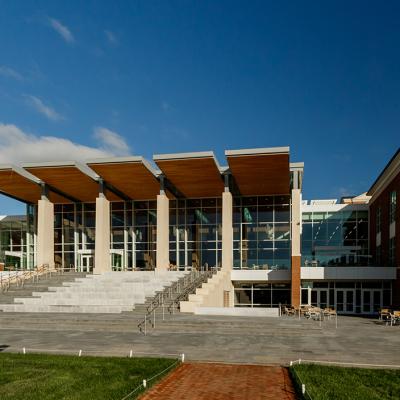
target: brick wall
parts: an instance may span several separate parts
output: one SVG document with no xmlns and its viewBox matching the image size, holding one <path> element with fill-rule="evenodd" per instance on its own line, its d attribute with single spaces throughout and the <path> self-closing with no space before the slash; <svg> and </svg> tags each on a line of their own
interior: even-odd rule
<svg viewBox="0 0 400 400">
<path fill-rule="evenodd" d="M 300 305 L 301 278 L 301 256 L 292 256 L 291 259 L 291 302 L 293 307 L 299 307 Z"/>
<path fill-rule="evenodd" d="M 386 266 L 389 262 L 389 219 L 390 197 L 390 193 L 395 190 L 397 194 L 396 225 L 396 257 L 395 261 L 397 268 L 397 279 L 393 286 L 393 304 L 400 307 L 400 172 L 396 176 L 378 197 L 374 198 L 372 203 L 370 203 L 370 213 L 369 217 L 370 225 L 369 235 L 370 247 L 370 253 L 375 261 L 376 257 L 376 215 L 378 207 L 381 207 L 381 264 Z"/>
</svg>

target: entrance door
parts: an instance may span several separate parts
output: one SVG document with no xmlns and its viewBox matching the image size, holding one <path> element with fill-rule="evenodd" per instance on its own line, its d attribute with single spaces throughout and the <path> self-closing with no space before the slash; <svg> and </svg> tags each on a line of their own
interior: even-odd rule
<svg viewBox="0 0 400 400">
<path fill-rule="evenodd" d="M 365 288 L 362 292 L 362 312 L 365 313 L 377 313 L 382 306 L 382 301 L 381 290 L 365 290 Z"/>
<path fill-rule="evenodd" d="M 325 308 L 328 306 L 328 290 L 324 290 L 320 289 L 319 292 L 319 296 L 318 303 L 319 307 L 324 309 Z"/>
<path fill-rule="evenodd" d="M 81 272 L 91 272 L 93 269 L 94 263 L 94 259 L 93 255 L 89 254 L 82 254 L 81 257 Z"/>
<path fill-rule="evenodd" d="M 110 253 L 111 259 L 111 266 L 113 271 L 121 271 L 124 269 L 123 266 L 123 252 L 122 250 L 120 251 L 113 250 L 111 254 Z"/>
<path fill-rule="evenodd" d="M 312 289 L 311 292 L 311 305 L 322 308 L 326 308 L 328 305 L 328 289 Z"/>
<path fill-rule="evenodd" d="M 336 299 L 335 300 L 336 305 L 336 309 L 338 312 L 345 313 L 354 313 L 355 307 L 355 290 L 351 289 L 337 289 L 335 295 Z"/>
</svg>

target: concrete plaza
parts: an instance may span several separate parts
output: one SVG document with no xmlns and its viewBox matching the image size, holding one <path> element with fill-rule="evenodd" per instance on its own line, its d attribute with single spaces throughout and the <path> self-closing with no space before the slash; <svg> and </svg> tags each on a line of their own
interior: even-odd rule
<svg viewBox="0 0 400 400">
<path fill-rule="evenodd" d="M 132 349 L 133 355 L 176 355 L 184 352 L 186 360 L 260 364 L 285 364 L 298 359 L 368 364 L 393 365 L 400 365 L 400 326 L 387 326 L 374 319 L 342 316 L 338 317 L 338 328 L 335 327 L 335 320 L 327 320 L 320 323 L 316 321 L 283 316 L 279 318 L 198 316 L 183 314 L 168 315 L 165 321 L 161 321 L 161 315 L 157 316 L 156 329 L 148 328 L 148 336 L 139 333 L 137 327 L 138 317 L 133 313 L 111 314 L 48 314 L 0 313 L 0 350 L 6 351 L 21 352 L 23 347 L 30 351 L 46 351 L 77 354 L 81 348 L 84 354 L 127 355 Z"/>
</svg>

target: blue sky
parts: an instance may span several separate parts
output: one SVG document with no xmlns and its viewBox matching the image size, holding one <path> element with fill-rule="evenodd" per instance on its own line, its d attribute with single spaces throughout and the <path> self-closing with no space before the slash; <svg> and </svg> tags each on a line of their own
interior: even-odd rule
<svg viewBox="0 0 400 400">
<path fill-rule="evenodd" d="M 220 162 L 224 164 L 223 149 L 281 146 L 290 145 L 291 161 L 305 161 L 304 198 L 333 198 L 366 191 L 400 144 L 400 52 L 399 2 L 337 1 L 138 1 L 0 1 L 0 163 L 61 158 L 67 159 L 110 154 L 120 155 L 133 154 L 151 158 L 154 153 L 214 150 Z M 2 196 L 0 200 L 0 215 L 24 211 L 21 205 Z"/>
</svg>

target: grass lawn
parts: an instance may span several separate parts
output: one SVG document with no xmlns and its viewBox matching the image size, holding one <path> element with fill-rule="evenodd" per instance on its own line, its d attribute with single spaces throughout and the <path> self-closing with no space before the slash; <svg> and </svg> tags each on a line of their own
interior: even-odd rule
<svg viewBox="0 0 400 400">
<path fill-rule="evenodd" d="M 86 357 L 33 354 L 22 354 L 0 353 L 0 399 L 27 400 L 67 399 L 80 400 L 94 399 L 99 400 L 119 400 L 130 392 L 141 383 L 143 379 L 148 379 L 177 361 L 173 359 L 149 358 Z"/>
<path fill-rule="evenodd" d="M 304 364 L 291 367 L 291 373 L 295 383 L 298 383 L 294 370 L 305 385 L 313 400 L 336 400 L 340 399 L 353 400 L 369 400 L 400 399 L 400 370 L 386 369 L 373 369 L 351 368 L 324 366 L 314 364 Z"/>
</svg>

